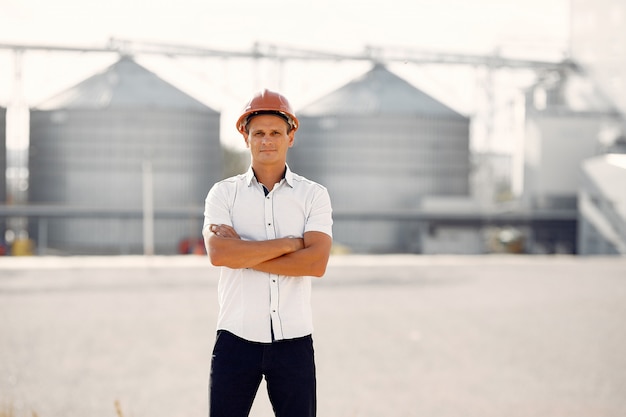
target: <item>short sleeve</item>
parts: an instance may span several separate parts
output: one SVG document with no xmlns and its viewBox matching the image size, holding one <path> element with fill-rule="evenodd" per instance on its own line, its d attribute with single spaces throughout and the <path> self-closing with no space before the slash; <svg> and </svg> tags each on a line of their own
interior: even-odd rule
<svg viewBox="0 0 626 417">
<path fill-rule="evenodd" d="M 322 232 L 332 237 L 332 226 L 333 222 L 332 217 L 332 208 L 329 194 L 326 188 L 320 185 L 317 185 L 312 201 L 308 217 L 306 221 L 304 232 L 313 231 Z"/>
<path fill-rule="evenodd" d="M 231 206 L 234 199 L 232 196 L 232 190 L 228 183 L 224 182 L 219 182 L 214 185 L 209 192 L 205 200 L 203 231 L 211 224 L 224 224 L 232 226 L 231 211 Z"/>
</svg>

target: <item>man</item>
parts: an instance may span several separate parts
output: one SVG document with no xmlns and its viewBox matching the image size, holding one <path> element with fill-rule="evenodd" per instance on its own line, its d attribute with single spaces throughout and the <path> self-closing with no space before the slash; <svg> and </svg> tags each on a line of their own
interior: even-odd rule
<svg viewBox="0 0 626 417">
<path fill-rule="evenodd" d="M 325 273 L 332 243 L 332 223 L 330 199 L 326 188 L 292 172 L 286 163 L 287 151 L 293 144 L 298 122 L 286 98 L 275 92 L 265 90 L 252 97 L 236 124 L 250 151 L 251 165 L 247 172 L 216 183 L 209 192 L 205 204 L 203 234 L 208 255 L 213 265 L 221 267 L 218 295 L 220 308 L 211 366 L 209 401 L 209 417 L 243 417 L 248 416 L 261 380 L 265 377 L 269 397 L 276 417 L 308 417 L 316 414 L 316 381 L 312 333 L 313 327 L 310 301 L 311 277 L 321 277 Z"/>
</svg>

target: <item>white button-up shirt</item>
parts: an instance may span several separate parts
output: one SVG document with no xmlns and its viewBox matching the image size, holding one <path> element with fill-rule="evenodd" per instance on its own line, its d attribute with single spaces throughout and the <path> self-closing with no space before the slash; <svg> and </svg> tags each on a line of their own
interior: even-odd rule
<svg viewBox="0 0 626 417">
<path fill-rule="evenodd" d="M 259 241 L 287 237 L 303 237 L 304 233 L 310 231 L 322 232 L 332 236 L 332 220 L 330 199 L 326 187 L 291 172 L 288 166 L 284 177 L 266 196 L 261 184 L 257 182 L 251 167 L 247 172 L 216 183 L 208 193 L 205 203 L 203 233 L 210 224 L 224 224 L 232 226 L 243 240 Z M 311 276 L 289 277 L 256 271 L 248 268 L 236 269 L 222 267 L 218 288 L 219 311 L 217 328 L 229 331 L 245 340 L 268 343 L 272 341 L 272 331 L 275 340 L 289 339 L 310 335 L 313 330 L 310 296 L 311 292 Z"/>
</svg>

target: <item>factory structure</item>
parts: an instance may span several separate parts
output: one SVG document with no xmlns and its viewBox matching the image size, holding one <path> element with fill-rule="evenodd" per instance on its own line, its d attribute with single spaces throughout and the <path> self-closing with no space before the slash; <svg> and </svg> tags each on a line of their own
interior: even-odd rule
<svg viewBox="0 0 626 417">
<path fill-rule="evenodd" d="M 624 180 L 626 169 L 626 148 L 619 154 L 608 154 L 587 159 L 583 164 L 583 180 L 579 194 L 579 218 L 578 227 L 579 253 L 587 255 L 624 255 L 626 251 L 626 193 Z"/>
<path fill-rule="evenodd" d="M 583 166 L 587 160 L 611 151 L 611 147 L 602 144 L 599 138 L 600 132 L 612 126 L 619 126 L 623 118 L 615 106 L 601 94 L 591 79 L 573 71 L 564 71 L 539 82 L 526 92 L 524 143 L 524 187 L 520 205 L 529 212 L 578 213 L 580 192 L 584 176 Z M 558 228 L 556 221 L 531 231 L 536 239 L 535 250 L 540 253 L 580 253 L 578 214 L 575 221 L 563 221 Z"/>
<path fill-rule="evenodd" d="M 597 87 L 599 95 L 610 102 L 616 109 L 620 116 L 603 119 L 603 126 L 594 135 L 601 150 L 597 155 L 586 158 L 581 165 L 582 177 L 578 192 L 578 253 L 582 255 L 626 255 L 626 53 L 626 44 L 623 40 L 623 29 L 626 22 L 626 3 L 619 0 L 571 0 L 571 53 Z"/>
<path fill-rule="evenodd" d="M 74 215 L 49 217 L 43 224 L 35 221 L 30 223 L 31 235 L 45 238 L 47 247 L 66 253 L 97 253 L 102 254 L 143 253 L 146 227 L 153 229 L 150 238 L 155 253 L 176 253 L 178 241 L 202 228 L 196 212 L 192 212 L 213 183 L 221 178 L 221 149 L 219 137 L 220 114 L 165 82 L 129 57 L 122 57 L 119 61 L 99 74 L 93 76 L 31 110 L 29 162 L 29 204 L 51 207 L 68 207 Z M 77 216 L 79 212 L 93 214 Z M 151 215 L 145 219 L 147 210 Z"/>
<path fill-rule="evenodd" d="M 523 114 L 522 132 L 514 162 L 471 154 L 472 120 L 395 74 L 382 60 L 372 60 L 371 68 L 342 86 L 296 111 L 301 123 L 287 161 L 294 171 L 328 187 L 333 204 L 335 250 L 359 253 L 477 254 L 499 252 L 538 254 L 626 255 L 626 74 L 626 47 L 619 35 L 626 18 L 626 6 L 615 0 L 572 0 L 571 64 L 539 72 L 535 82 L 519 93 Z M 116 63 L 69 89 L 30 109 L 29 184 L 27 201 L 15 210 L 8 202 L 6 172 L 6 109 L 0 109 L 0 224 L 4 228 L 9 217 L 26 217 L 29 236 L 37 243 L 37 253 L 82 254 L 164 254 L 189 253 L 189 244 L 181 251 L 181 242 L 197 241 L 201 236 L 204 197 L 213 183 L 226 176 L 220 139 L 220 113 L 181 91 L 137 63 L 130 55 L 122 54 Z M 501 175 L 523 185 L 505 201 L 485 201 L 478 178 L 487 162 Z M 608 10 L 622 10 L 607 16 Z"/>
<path fill-rule="evenodd" d="M 327 186 L 332 198 L 335 214 L 334 239 L 352 251 L 371 253 L 397 252 L 431 254 L 443 253 L 470 254 L 505 252 L 541 254 L 589 252 L 586 234 L 579 231 L 579 197 L 586 173 L 582 168 L 587 159 L 618 151 L 619 147 L 603 144 L 598 137 L 608 127 L 623 126 L 623 116 L 610 99 L 606 98 L 592 80 L 577 68 L 566 68 L 548 73 L 523 93 L 524 118 L 522 152 L 522 170 L 523 192 L 513 201 L 506 203 L 504 212 L 478 199 L 470 180 L 479 167 L 473 166 L 469 145 L 470 120 L 401 79 L 378 63 L 369 72 L 299 111 L 302 126 L 288 160 L 296 171 Z M 623 253 L 617 249 L 605 251 L 598 249 L 592 253 Z M 614 215 L 607 223 L 616 224 Z"/>
<path fill-rule="evenodd" d="M 288 162 L 299 173 L 326 186 L 329 190 L 335 214 L 333 238 L 337 242 L 359 252 L 402 252 L 419 250 L 421 228 L 419 224 L 407 227 L 406 222 L 393 219 L 394 214 L 418 212 L 423 199 L 432 196 L 469 197 L 470 158 L 469 147 L 469 119 L 411 85 L 380 64 L 376 64 L 366 74 L 300 110 L 298 116 L 301 121 L 295 144 L 288 156 Z"/>
</svg>

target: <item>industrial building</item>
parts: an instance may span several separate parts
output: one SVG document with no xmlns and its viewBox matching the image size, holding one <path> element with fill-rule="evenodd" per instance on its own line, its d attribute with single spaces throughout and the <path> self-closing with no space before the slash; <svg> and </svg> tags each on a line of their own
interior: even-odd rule
<svg viewBox="0 0 626 417">
<path fill-rule="evenodd" d="M 201 222 L 193 209 L 201 205 L 210 186 L 221 177 L 221 147 L 219 137 L 220 114 L 166 82 L 126 55 L 104 71 L 89 78 L 31 110 L 29 164 L 30 169 L 29 204 L 48 207 L 47 214 L 30 223 L 30 235 L 45 247 L 65 253 L 114 254 L 145 252 L 147 228 L 152 231 L 149 239 L 155 253 L 165 254 L 176 253 L 178 243 L 188 236 L 200 236 Z M 55 216 L 54 207 L 65 208 Z"/>
<path fill-rule="evenodd" d="M 335 241 L 355 252 L 465 253 L 472 254 L 494 251 L 491 233 L 497 233 L 499 250 L 529 253 L 577 253 L 578 225 L 577 199 L 583 180 L 582 164 L 585 160 L 608 152 L 599 137 L 602 131 L 621 123 L 622 115 L 583 72 L 570 69 L 549 72 L 525 93 L 525 104 L 523 193 L 519 200 L 502 205 L 485 206 L 474 198 L 470 187 L 469 120 L 428 96 L 394 75 L 382 65 L 376 65 L 369 73 L 299 111 L 301 127 L 289 160 L 295 170 L 327 186 L 331 195 L 335 212 Z"/>
<path fill-rule="evenodd" d="M 600 95 L 613 104 L 619 113 L 619 117 L 612 119 L 591 136 L 598 138 L 600 147 L 605 155 L 590 157 L 581 163 L 582 181 L 578 196 L 578 253 L 582 255 L 626 255 L 626 212 L 625 208 L 626 172 L 624 159 L 626 152 L 626 42 L 624 42 L 623 29 L 626 24 L 626 3 L 620 0 L 571 0 L 570 8 L 571 18 L 571 55 L 582 67 L 598 88 Z"/>
<path fill-rule="evenodd" d="M 526 94 L 524 145 L 523 157 L 524 163 L 524 180 L 521 204 L 523 209 L 534 213 L 547 212 L 560 217 L 560 221 L 553 221 L 541 228 L 533 230 L 534 242 L 532 253 L 577 253 L 577 198 L 583 179 L 582 165 L 585 160 L 605 152 L 599 137 L 602 130 L 620 123 L 621 116 L 614 105 L 601 94 L 593 80 L 578 71 L 562 71 L 552 73 L 528 90 Z"/>
<path fill-rule="evenodd" d="M 290 151 L 288 162 L 296 172 L 325 185 L 331 195 L 335 215 L 334 236 L 336 242 L 359 252 L 404 252 L 418 249 L 422 227 L 410 228 L 395 215 L 418 212 L 422 200 L 427 196 L 468 197 L 470 165 L 469 146 L 469 119 L 411 85 L 380 64 L 375 64 L 371 70 L 335 91 L 298 111 L 301 124 L 294 147 Z"/>
<path fill-rule="evenodd" d="M 626 255 L 626 153 L 624 154 L 608 154 L 588 159 L 583 163 L 583 182 L 579 192 L 579 255 Z"/>
<path fill-rule="evenodd" d="M 530 254 L 556 253 L 611 254 L 622 253 L 621 230 L 624 215 L 617 190 L 625 182 L 620 155 L 626 146 L 626 45 L 621 34 L 626 20 L 626 4 L 619 0 L 571 0 L 571 52 L 566 60 L 552 63 L 491 57 L 415 54 L 400 58 L 418 65 L 428 62 L 482 66 L 490 73 L 502 67 L 534 69 L 537 82 L 521 92 L 515 105 L 491 107 L 485 119 L 477 118 L 477 123 L 509 120 L 509 130 L 489 130 L 490 142 L 519 140 L 512 154 L 470 154 L 470 120 L 392 73 L 385 64 L 399 61 L 394 54 L 351 56 L 346 59 L 370 59 L 374 67 L 360 77 L 307 106 L 296 110 L 302 124 L 287 160 L 293 170 L 328 187 L 333 202 L 335 244 L 360 253 L 482 253 L 502 250 Z M 242 56 L 252 59 L 329 59 L 329 54 L 271 48 L 270 54 L 256 47 L 249 54 L 156 45 L 139 44 L 135 50 L 130 43 L 119 49 L 112 43 L 107 51 L 117 51 L 124 57 L 114 66 L 35 108 L 31 115 L 30 200 L 22 207 L 3 206 L 3 215 L 28 218 L 30 235 L 42 247 L 51 247 L 65 253 L 137 253 L 146 241 L 145 230 L 154 216 L 156 252 L 172 254 L 179 239 L 200 234 L 201 204 L 210 185 L 222 177 L 218 113 L 167 84 L 125 55 L 139 52 L 223 57 Z"/>
<path fill-rule="evenodd" d="M 586 159 L 600 154 L 605 151 L 600 139 L 600 132 L 620 124 L 621 116 L 614 105 L 600 93 L 593 80 L 578 73 L 565 71 L 560 73 L 552 73 L 549 78 L 542 80 L 531 88 L 527 93 L 526 118 L 524 141 L 524 200 L 526 206 L 534 209 L 559 208 L 575 208 L 577 194 L 582 178 L 581 164 Z"/>
</svg>

